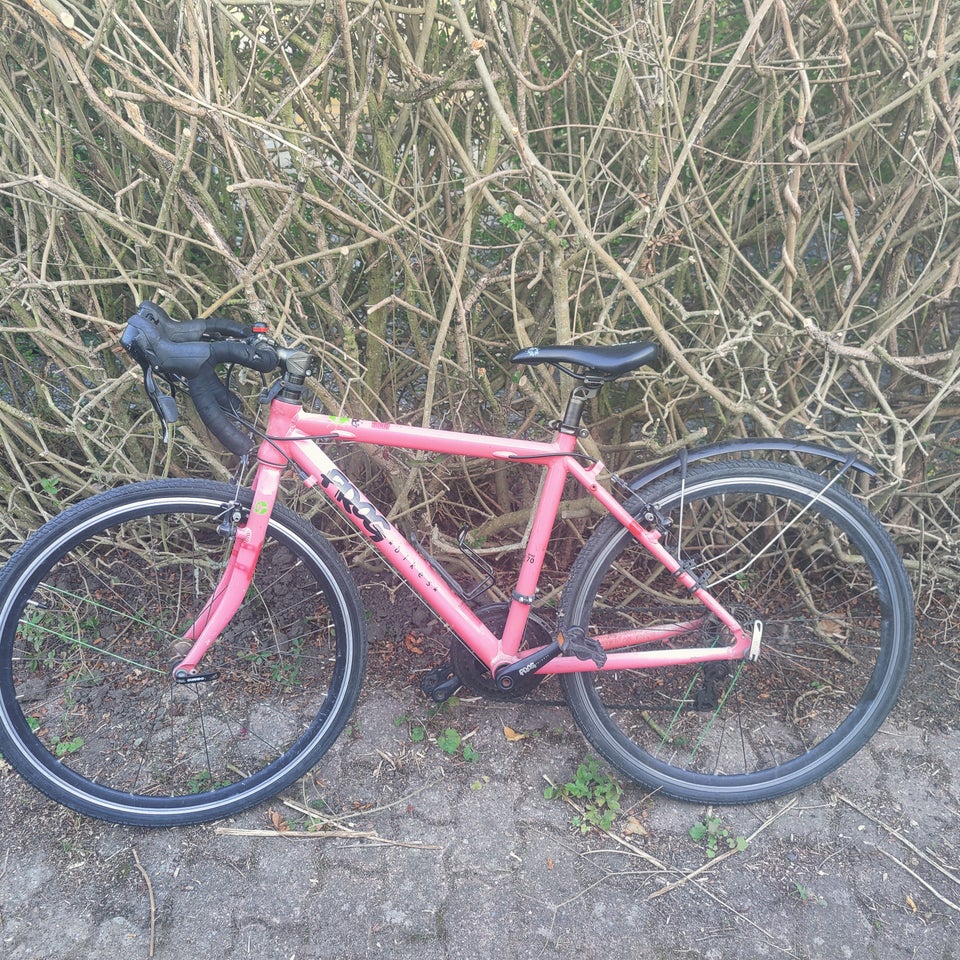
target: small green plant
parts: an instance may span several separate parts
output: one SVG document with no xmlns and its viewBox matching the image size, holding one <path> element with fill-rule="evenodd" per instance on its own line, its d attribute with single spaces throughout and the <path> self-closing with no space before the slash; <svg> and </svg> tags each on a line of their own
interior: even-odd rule
<svg viewBox="0 0 960 960">
<path fill-rule="evenodd" d="M 800 883 L 794 881 L 794 889 L 791 893 L 792 897 L 805 904 L 820 905 L 825 905 L 826 901 L 821 897 L 813 892 L 811 889 Z"/>
<path fill-rule="evenodd" d="M 411 742 L 416 743 L 422 742 L 426 737 L 426 728 L 420 724 L 411 724 L 409 730 L 409 734 Z"/>
<path fill-rule="evenodd" d="M 588 757 L 579 765 L 574 780 L 562 785 L 551 784 L 543 791 L 546 799 L 560 798 L 571 802 L 578 811 L 573 820 L 574 824 L 584 835 L 593 829 L 610 830 L 620 809 L 619 799 L 622 794 L 622 786 L 606 771 L 602 770 L 596 758 Z"/>
<path fill-rule="evenodd" d="M 297 638 L 290 644 L 289 649 L 274 649 L 254 650 L 242 656 L 249 663 L 268 672 L 274 682 L 290 687 L 295 686 L 301 682 L 304 662 L 304 638 Z"/>
<path fill-rule="evenodd" d="M 36 606 L 29 609 L 20 622 L 20 641 L 23 647 L 20 656 L 31 672 L 52 668 L 56 665 L 55 645 L 49 642 L 52 630 L 45 620 L 49 616 L 45 607 Z"/>
<path fill-rule="evenodd" d="M 408 715 L 404 714 L 395 719 L 394 724 L 397 727 L 401 727 L 406 726 L 410 740 L 414 743 L 422 743 L 426 737 L 426 728 L 423 723 Z"/>
<path fill-rule="evenodd" d="M 704 842 L 707 858 L 716 857 L 720 852 L 731 850 L 741 851 L 747 848 L 748 842 L 742 835 L 732 836 L 730 830 L 724 826 L 718 817 L 708 816 L 703 821 L 699 821 L 692 826 L 689 832 L 691 837 L 695 842 Z"/>
<path fill-rule="evenodd" d="M 431 707 L 425 720 L 421 721 L 405 714 L 396 718 L 394 724 L 398 727 L 406 726 L 412 743 L 422 743 L 427 740 L 428 734 L 431 730 L 437 730 L 436 736 L 433 738 L 440 750 L 449 756 L 458 756 L 469 762 L 476 762 L 479 758 L 479 753 L 469 741 L 467 736 L 462 735 L 454 726 L 448 726 L 438 729 L 438 723 L 433 723 L 440 715 L 447 713 L 460 704 L 460 700 L 452 696 L 442 703 Z"/>
<path fill-rule="evenodd" d="M 461 747 L 462 741 L 462 737 L 456 729 L 451 727 L 447 727 L 437 736 L 436 741 L 439 748 L 445 753 L 449 755 L 456 755 Z"/>
<path fill-rule="evenodd" d="M 230 785 L 230 779 L 214 780 L 209 771 L 197 771 L 193 776 L 187 779 L 186 784 L 190 792 L 196 794 L 222 788 Z"/>
<path fill-rule="evenodd" d="M 67 740 L 58 740 L 53 744 L 56 757 L 61 758 L 76 753 L 82 748 L 85 740 L 81 737 L 77 736 Z"/>
<path fill-rule="evenodd" d="M 459 755 L 468 762 L 476 762 L 479 758 L 479 754 L 473 746 L 453 727 L 447 727 L 437 735 L 436 740 L 438 747 L 449 756 L 455 756 Z"/>
<path fill-rule="evenodd" d="M 211 777 L 208 771 L 200 771 L 187 780 L 187 785 L 190 792 L 194 794 L 198 794 L 209 789 L 209 785 L 211 781 Z"/>
<path fill-rule="evenodd" d="M 56 502 L 59 498 L 59 478 L 55 477 L 44 477 L 39 480 L 41 488 L 46 495 Z"/>
<path fill-rule="evenodd" d="M 499 218 L 499 222 L 504 226 L 511 230 L 518 232 L 522 231 L 525 227 L 524 221 L 511 212 L 506 212 Z"/>
</svg>

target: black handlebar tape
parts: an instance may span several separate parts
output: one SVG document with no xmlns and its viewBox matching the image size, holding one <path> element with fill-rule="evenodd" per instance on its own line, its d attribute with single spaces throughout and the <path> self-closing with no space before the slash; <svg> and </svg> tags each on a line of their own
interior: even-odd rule
<svg viewBox="0 0 960 960">
<path fill-rule="evenodd" d="M 267 343 L 251 344 L 239 341 L 175 343 L 158 337 L 150 345 L 153 361 L 164 373 L 178 375 L 190 380 L 196 376 L 202 367 L 209 363 L 235 363 L 263 373 L 276 369 L 278 362 L 276 350 Z"/>
<path fill-rule="evenodd" d="M 202 421 L 214 436 L 229 450 L 239 456 L 248 454 L 253 445 L 252 440 L 228 419 L 229 412 L 235 409 L 233 396 L 218 377 L 211 361 L 202 365 L 196 375 L 188 379 L 191 398 Z"/>
<path fill-rule="evenodd" d="M 204 335 L 208 337 L 238 338 L 242 339 L 251 336 L 253 331 L 251 326 L 223 317 L 200 318 L 185 322 L 201 325 L 204 331 Z"/>
<path fill-rule="evenodd" d="M 250 344 L 232 341 L 198 345 L 208 350 L 208 356 L 195 373 L 186 375 L 192 400 L 203 423 L 225 447 L 240 456 L 248 453 L 252 445 L 250 438 L 230 422 L 229 415 L 235 408 L 235 399 L 217 375 L 213 365 L 217 363 L 236 363 L 264 373 L 276 368 L 278 360 L 276 351 L 268 344 Z M 180 344 L 176 346 L 177 350 L 197 345 Z"/>
<path fill-rule="evenodd" d="M 175 321 L 158 305 L 149 301 L 143 301 L 138 309 L 138 315 L 151 321 L 158 329 L 162 338 L 177 343 L 184 343 L 198 341 L 205 339 L 235 338 L 242 339 L 250 336 L 252 331 L 250 326 L 222 317 L 200 318 L 182 321 Z"/>
<path fill-rule="evenodd" d="M 262 342 L 252 344 L 238 341 L 223 341 L 203 345 L 208 346 L 211 360 L 215 363 L 222 363 L 226 364 L 235 363 L 266 374 L 276 369 L 278 365 L 278 355 L 276 349 L 268 343 Z"/>
<path fill-rule="evenodd" d="M 165 374 L 186 379 L 194 405 L 204 424 L 225 447 L 240 456 L 248 453 L 252 446 L 252 440 L 229 420 L 231 413 L 239 410 L 239 403 L 219 378 L 215 368 L 216 364 L 238 364 L 266 374 L 277 368 L 279 361 L 276 348 L 265 341 L 248 342 L 240 340 L 206 341 L 179 341 L 165 335 L 171 331 L 180 337 L 189 328 L 197 336 L 201 330 L 223 334 L 237 330 L 247 333 L 241 325 L 219 318 L 178 323 L 170 319 L 162 309 L 146 301 L 136 315 L 130 318 L 121 340 L 122 344 L 139 362 Z"/>
</svg>

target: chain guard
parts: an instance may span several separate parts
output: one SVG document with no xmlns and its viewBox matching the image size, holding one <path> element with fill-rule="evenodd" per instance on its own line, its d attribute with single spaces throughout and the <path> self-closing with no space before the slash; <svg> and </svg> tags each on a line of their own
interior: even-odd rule
<svg viewBox="0 0 960 960">
<path fill-rule="evenodd" d="M 459 638 L 453 637 L 450 646 L 450 660 L 457 677 L 471 691 L 488 699 L 499 701 L 514 700 L 526 694 L 538 685 L 544 677 L 534 672 L 517 680 L 511 691 L 503 691 L 497 687 L 489 670 Z M 521 651 L 549 644 L 552 640 L 551 632 L 545 623 L 531 612 L 526 625 L 521 643 Z M 506 603 L 486 605 L 473 612 L 496 636 L 501 636 L 506 623 L 509 607 Z"/>
</svg>

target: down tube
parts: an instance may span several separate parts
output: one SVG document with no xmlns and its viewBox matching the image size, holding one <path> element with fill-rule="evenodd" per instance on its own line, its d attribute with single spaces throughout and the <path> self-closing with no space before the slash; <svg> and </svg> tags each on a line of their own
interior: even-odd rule
<svg viewBox="0 0 960 960">
<path fill-rule="evenodd" d="M 503 654 L 500 641 L 476 616 L 463 599 L 446 584 L 412 546 L 317 445 L 300 441 L 282 444 L 285 453 L 310 475 L 308 486 L 318 484 L 337 509 L 371 544 L 437 615 L 482 658 L 494 667 L 511 660 Z"/>
</svg>

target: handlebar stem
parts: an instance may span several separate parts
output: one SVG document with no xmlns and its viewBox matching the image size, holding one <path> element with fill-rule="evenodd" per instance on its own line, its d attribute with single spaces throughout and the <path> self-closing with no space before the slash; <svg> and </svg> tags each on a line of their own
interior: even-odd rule
<svg viewBox="0 0 960 960">
<path fill-rule="evenodd" d="M 277 348 L 277 354 L 283 374 L 279 399 L 297 404 L 301 401 L 306 378 L 312 371 L 314 364 L 314 359 L 313 355 L 295 348 Z"/>
</svg>

